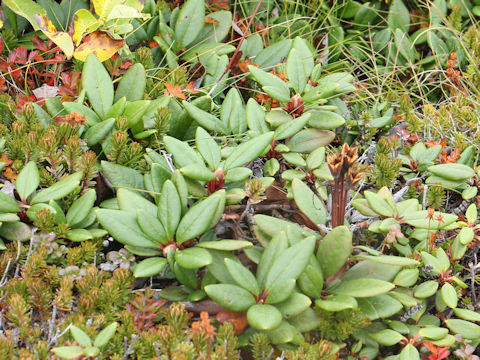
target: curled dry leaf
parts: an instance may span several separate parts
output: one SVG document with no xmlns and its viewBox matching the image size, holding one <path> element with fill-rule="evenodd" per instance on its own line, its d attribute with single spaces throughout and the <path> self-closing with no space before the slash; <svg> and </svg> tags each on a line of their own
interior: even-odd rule
<svg viewBox="0 0 480 360">
<path fill-rule="evenodd" d="M 105 33 L 101 31 L 95 31 L 85 38 L 84 42 L 75 50 L 74 55 L 76 59 L 81 61 L 85 61 L 88 55 L 92 53 L 95 54 L 98 60 L 102 62 L 112 57 L 118 50 L 124 46 L 125 42 L 124 40 L 117 40 L 113 39 Z"/>
</svg>

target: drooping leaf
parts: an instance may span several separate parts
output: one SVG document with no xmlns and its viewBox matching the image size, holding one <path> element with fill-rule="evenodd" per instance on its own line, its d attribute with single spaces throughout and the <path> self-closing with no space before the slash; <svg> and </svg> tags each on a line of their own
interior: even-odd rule
<svg viewBox="0 0 480 360">
<path fill-rule="evenodd" d="M 117 51 L 125 45 L 125 40 L 118 40 L 111 38 L 108 34 L 98 30 L 88 35 L 88 36 L 81 45 L 76 48 L 73 54 L 76 59 L 82 61 L 86 61 L 87 57 L 91 54 L 95 55 L 100 62 L 110 59 Z"/>
<path fill-rule="evenodd" d="M 51 40 L 63 51 L 68 59 L 71 58 L 74 52 L 74 48 L 72 39 L 68 33 L 57 30 L 53 24 L 45 15 L 41 14 L 36 14 L 34 17 L 39 29 Z"/>
</svg>

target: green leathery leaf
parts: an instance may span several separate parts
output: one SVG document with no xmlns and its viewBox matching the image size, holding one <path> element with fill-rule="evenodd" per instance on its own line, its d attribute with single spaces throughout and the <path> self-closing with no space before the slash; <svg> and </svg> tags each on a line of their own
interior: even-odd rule
<svg viewBox="0 0 480 360">
<path fill-rule="evenodd" d="M 403 309 L 403 304 L 400 300 L 393 296 L 388 296 L 394 292 L 390 292 L 389 294 L 383 294 L 372 297 L 364 298 L 357 298 L 358 306 L 362 313 L 369 317 L 372 320 L 380 318 L 389 318 Z M 405 294 L 401 294 L 401 295 L 409 296 Z"/>
<path fill-rule="evenodd" d="M 270 131 L 269 127 L 265 120 L 266 116 L 265 110 L 255 99 L 251 98 L 247 101 L 246 110 L 246 121 L 250 130 L 257 134 L 263 134 Z"/>
<path fill-rule="evenodd" d="M 383 280 L 373 279 L 360 278 L 358 279 L 343 281 L 337 286 L 330 290 L 331 294 L 341 295 L 345 295 L 359 298 L 366 297 L 370 297 L 378 295 L 383 294 L 391 290 L 395 287 L 392 283 Z"/>
<path fill-rule="evenodd" d="M 118 241 L 123 244 L 135 247 L 153 248 L 154 249 L 158 247 L 158 244 L 149 239 L 143 232 L 137 222 L 135 213 L 118 210 L 100 209 L 96 211 L 97 218 L 100 223 L 109 233 L 112 236 Z"/>
<path fill-rule="evenodd" d="M 331 131 L 325 130 L 321 130 L 310 128 L 302 130 L 295 134 L 292 138 L 288 140 L 286 144 L 291 151 L 306 153 L 310 152 L 320 147 L 328 145 L 335 137 L 335 133 Z"/>
<path fill-rule="evenodd" d="M 216 179 L 217 175 L 212 171 L 205 167 L 203 164 L 201 165 L 197 163 L 193 163 L 181 168 L 180 171 L 184 176 L 189 178 L 191 179 L 203 181 L 210 181 Z"/>
<path fill-rule="evenodd" d="M 292 184 L 292 191 L 295 202 L 298 207 L 302 213 L 310 219 L 315 225 L 324 224 L 326 223 L 326 210 L 322 200 L 321 201 L 318 197 L 305 183 L 298 179 L 293 179 Z"/>
<path fill-rule="evenodd" d="M 113 117 L 108 119 L 100 122 L 88 128 L 84 136 L 87 141 L 87 146 L 92 146 L 97 144 L 106 138 L 110 133 L 114 127 L 115 121 Z"/>
<path fill-rule="evenodd" d="M 132 168 L 113 163 L 108 161 L 101 161 L 101 169 L 106 178 L 108 179 L 114 188 L 119 188 L 123 187 L 128 188 L 132 190 L 139 189 L 144 190 L 144 180 L 142 174 L 136 170 Z"/>
<path fill-rule="evenodd" d="M 260 330 L 272 330 L 280 326 L 282 319 L 282 315 L 278 309 L 274 306 L 266 304 L 255 304 L 248 309 L 247 315 L 247 319 L 250 325 L 254 328 Z"/>
<path fill-rule="evenodd" d="M 264 287 L 265 283 L 265 279 L 268 273 L 268 272 L 276 258 L 278 258 L 282 252 L 288 248 L 288 241 L 285 232 L 280 232 L 272 238 L 268 245 L 263 252 L 259 263 L 257 269 L 257 280 L 261 287 Z"/>
<path fill-rule="evenodd" d="M 101 331 L 99 332 L 95 338 L 94 342 L 94 346 L 98 347 L 102 347 L 106 345 L 110 340 L 113 336 L 117 330 L 118 324 L 117 322 L 113 322 L 107 326 Z"/>
<path fill-rule="evenodd" d="M 255 277 L 251 271 L 241 264 L 237 262 L 227 258 L 224 261 L 227 269 L 230 275 L 235 281 L 238 285 L 247 290 L 251 293 L 255 295 L 259 295 L 260 289 L 258 283 Z"/>
<path fill-rule="evenodd" d="M 195 247 L 189 248 L 182 250 L 177 250 L 175 253 L 175 261 L 181 266 L 186 269 L 195 269 L 203 267 L 212 264 L 213 259 L 210 253 L 205 249 Z"/>
<path fill-rule="evenodd" d="M 248 168 L 242 167 L 236 167 L 238 168 L 233 168 L 228 171 L 229 172 L 225 174 L 225 180 L 228 182 L 237 182 L 244 181 L 251 177 L 252 173 L 252 170 Z"/>
<path fill-rule="evenodd" d="M 82 86 L 91 105 L 100 117 L 104 118 L 113 103 L 114 95 L 114 88 L 110 76 L 105 68 L 94 54 L 89 54 L 84 64 L 82 75 Z"/>
<path fill-rule="evenodd" d="M 379 195 L 370 191 L 366 191 L 365 190 L 364 195 L 371 209 L 375 211 L 378 214 L 383 216 L 390 217 L 394 215 L 394 211 L 393 210 L 383 198 Z"/>
<path fill-rule="evenodd" d="M 447 164 L 441 164 L 430 166 L 428 169 L 428 171 L 435 175 L 448 180 L 456 181 L 460 181 L 465 180 L 474 176 L 476 172 L 472 168 L 466 165 L 455 163 L 449 163 Z"/>
<path fill-rule="evenodd" d="M 252 161 L 261 155 L 267 148 L 273 139 L 274 134 L 273 132 L 269 132 L 262 135 L 256 137 L 237 146 L 225 161 L 224 168 L 226 171 L 232 168 L 239 167 L 244 165 Z"/>
<path fill-rule="evenodd" d="M 320 265 L 318 261 L 314 255 L 312 255 L 309 262 L 306 267 L 304 271 L 297 280 L 299 287 L 303 292 L 305 294 L 313 298 L 320 298 L 322 294 L 324 279 Z"/>
<path fill-rule="evenodd" d="M 219 304 L 230 310 L 235 311 L 244 311 L 255 305 L 255 299 L 253 295 L 249 292 L 243 288 L 236 285 L 228 284 L 214 284 L 205 286 L 204 290 L 210 298 Z"/>
<path fill-rule="evenodd" d="M 265 279 L 265 288 L 269 288 L 280 282 L 290 278 L 297 279 L 303 272 L 313 252 L 315 245 L 315 237 L 312 236 L 297 243 L 281 253 L 273 262 L 269 269 Z"/>
<path fill-rule="evenodd" d="M 116 102 L 123 97 L 125 97 L 127 101 L 135 101 L 143 99 L 146 82 L 146 75 L 144 66 L 140 63 L 134 63 L 125 73 L 118 84 L 115 94 L 114 101 Z"/>
<path fill-rule="evenodd" d="M 66 238 L 70 240 L 75 242 L 79 242 L 93 239 L 93 236 L 88 230 L 84 229 L 73 229 L 71 230 L 66 232 Z"/>
<path fill-rule="evenodd" d="M 371 255 L 367 255 L 361 254 L 354 257 L 356 258 L 387 264 L 403 266 L 410 266 L 417 265 L 421 264 L 417 260 L 405 257 L 397 256 L 381 255 L 375 256 Z"/>
<path fill-rule="evenodd" d="M 236 240 L 222 239 L 224 240 L 206 241 L 202 241 L 197 244 L 197 247 L 200 247 L 208 249 L 228 251 L 241 250 L 239 249 L 249 248 L 253 246 L 251 242 L 244 240 Z"/>
<path fill-rule="evenodd" d="M 225 124 L 216 117 L 208 112 L 201 109 L 190 103 L 186 101 L 182 101 L 182 104 L 190 117 L 194 119 L 197 123 L 206 129 L 213 132 L 217 132 L 223 135 L 227 135 L 231 132 L 225 125 Z"/>
<path fill-rule="evenodd" d="M 296 283 L 295 279 L 291 278 L 276 283 L 267 290 L 268 295 L 265 302 L 269 304 L 276 304 L 285 301 L 293 292 L 295 288 Z"/>
<path fill-rule="evenodd" d="M 0 191 L 0 212 L 9 213 L 16 213 L 20 211 L 20 207 L 18 205 L 16 200 L 3 192 Z"/>
<path fill-rule="evenodd" d="M 480 326 L 468 321 L 457 319 L 449 319 L 445 321 L 445 322 L 450 330 L 454 333 L 461 335 L 463 339 L 472 340 L 478 340 L 480 337 Z"/>
<path fill-rule="evenodd" d="M 299 330 L 294 326 L 293 326 L 287 321 L 283 320 L 279 326 L 272 330 L 265 331 L 271 343 L 275 345 L 284 344 L 288 343 L 293 341 L 299 332 Z"/>
<path fill-rule="evenodd" d="M 169 136 L 165 136 L 163 140 L 165 144 L 167 151 L 172 154 L 176 165 L 180 168 L 184 167 L 190 164 L 203 164 L 203 160 L 199 153 L 193 149 L 185 143 L 175 138 Z"/>
<path fill-rule="evenodd" d="M 175 25 L 175 34 L 176 38 L 179 43 L 179 49 L 188 47 L 198 36 L 204 26 L 205 12 L 205 0 L 187 0 L 183 5 L 179 12 Z"/>
<path fill-rule="evenodd" d="M 80 356 L 84 355 L 83 352 L 83 348 L 79 346 L 60 346 L 62 347 L 57 347 L 52 349 L 52 352 L 57 356 L 63 359 L 74 359 L 79 357 Z"/>
<path fill-rule="evenodd" d="M 417 282 L 419 275 L 419 270 L 417 269 L 404 269 L 399 272 L 396 276 L 393 282 L 396 286 L 408 287 L 412 286 Z"/>
<path fill-rule="evenodd" d="M 144 209 L 137 209 L 137 220 L 138 224 L 144 233 L 154 242 L 163 243 L 169 240 L 166 232 L 163 226 L 158 217 L 149 212 Z"/>
<path fill-rule="evenodd" d="M 57 200 L 62 198 L 69 194 L 78 187 L 83 177 L 83 173 L 84 172 L 80 171 L 75 173 L 64 178 L 56 183 L 45 189 L 40 191 L 34 195 L 31 201 L 31 204 L 34 204 L 43 202 L 47 202 L 51 200 Z"/>
<path fill-rule="evenodd" d="M 419 330 L 418 333 L 421 337 L 426 338 L 433 340 L 439 340 L 445 337 L 448 333 L 448 329 L 444 328 L 436 327 L 424 327 Z"/>
<path fill-rule="evenodd" d="M 476 322 L 480 321 L 480 313 L 471 310 L 458 308 L 454 308 L 456 309 L 453 309 L 455 315 L 460 318 L 464 320 L 475 322 Z"/>
<path fill-rule="evenodd" d="M 85 219 L 89 214 L 94 205 L 96 198 L 96 193 L 95 189 L 90 189 L 84 194 L 73 202 L 68 211 L 66 215 L 66 221 L 71 227 L 79 223 Z"/>
<path fill-rule="evenodd" d="M 392 30 L 400 29 L 406 32 L 409 28 L 410 24 L 410 14 L 408 8 L 404 4 L 402 0 L 393 0 L 392 4 L 390 7 L 389 13 L 387 19 L 388 27 Z"/>
<path fill-rule="evenodd" d="M 122 114 L 127 120 L 127 128 L 131 130 L 134 135 L 143 131 L 144 131 L 144 124 L 142 118 L 148 109 L 151 102 L 150 100 L 136 100 L 138 101 L 127 102 L 124 110 Z"/>
<path fill-rule="evenodd" d="M 264 91 L 268 93 L 273 98 L 281 102 L 286 102 L 290 101 L 290 92 L 287 84 L 275 75 L 266 72 L 254 66 L 250 65 L 249 64 L 248 68 L 251 74 L 257 82 L 261 84 Z"/>
<path fill-rule="evenodd" d="M 312 303 L 309 297 L 303 294 L 297 292 L 293 292 L 286 300 L 282 302 L 275 305 L 275 306 L 281 313 L 284 318 L 288 319 L 301 313 L 308 309 Z"/>
<path fill-rule="evenodd" d="M 158 211 L 157 215 L 164 228 L 166 232 L 167 238 L 173 240 L 176 231 L 180 223 L 182 210 L 179 195 L 175 186 L 171 180 L 166 180 L 163 185 L 161 194 L 158 203 Z"/>
<path fill-rule="evenodd" d="M 159 274 L 164 268 L 167 264 L 167 259 L 160 257 L 152 257 L 143 260 L 135 266 L 134 273 L 133 272 L 134 277 L 138 278 L 142 278 L 149 277 Z"/>
<path fill-rule="evenodd" d="M 195 142 L 198 151 L 210 168 L 212 170 L 217 169 L 221 160 L 221 153 L 219 147 L 215 141 L 208 132 L 203 129 L 202 127 L 198 127 L 196 131 Z"/>
<path fill-rule="evenodd" d="M 73 337 L 77 343 L 83 346 L 87 347 L 92 345 L 92 342 L 89 336 L 82 330 L 74 325 L 70 326 L 70 331 Z"/>
<path fill-rule="evenodd" d="M 317 253 L 317 258 L 320 264 L 324 278 L 327 278 L 337 273 L 347 260 L 352 252 L 352 234 L 347 226 L 339 226 L 335 228 L 324 237 L 320 243 Z"/>
<path fill-rule="evenodd" d="M 405 337 L 396 331 L 389 329 L 385 329 L 378 332 L 369 335 L 371 338 L 380 344 L 386 346 L 392 346 L 400 342 L 400 341 Z"/>
<path fill-rule="evenodd" d="M 440 291 L 441 297 L 445 304 L 449 307 L 453 309 L 457 307 L 458 302 L 458 298 L 457 293 L 454 287 L 449 283 L 445 283 L 442 287 Z"/>
<path fill-rule="evenodd" d="M 308 76 L 305 69 L 303 65 L 302 58 L 303 54 L 302 54 L 294 47 L 292 47 L 287 58 L 286 67 L 286 71 L 287 77 L 291 85 L 297 94 L 301 94 L 305 88 L 307 81 Z"/>
<path fill-rule="evenodd" d="M 226 127 L 234 134 L 243 133 L 247 129 L 247 125 L 245 117 L 245 109 L 242 98 L 238 90 L 233 86 L 228 92 L 222 104 L 220 111 L 220 119 Z"/>
<path fill-rule="evenodd" d="M 30 161 L 20 172 L 17 177 L 15 183 L 16 189 L 19 195 L 21 200 L 25 202 L 28 197 L 36 190 L 39 185 L 40 181 L 40 177 L 37 166 L 34 161 Z"/>
<path fill-rule="evenodd" d="M 308 112 L 303 114 L 299 117 L 289 121 L 282 124 L 275 130 L 275 134 L 274 136 L 275 140 L 282 140 L 290 137 L 298 133 L 307 123 L 311 117 L 311 113 Z"/>
<path fill-rule="evenodd" d="M 117 192 L 117 197 L 118 205 L 120 210 L 133 212 L 135 215 L 138 209 L 143 209 L 152 214 L 156 214 L 158 208 L 151 202 L 144 197 L 133 191 L 124 188 L 120 188 Z"/>
<path fill-rule="evenodd" d="M 197 203 L 187 211 L 187 212 L 183 217 L 180 222 L 177 229 L 176 238 L 177 242 L 181 243 L 201 235 L 213 225 L 211 221 L 215 221 L 216 213 L 220 211 L 222 214 L 225 204 L 225 190 L 220 190 L 211 195 L 207 198 Z"/>
<path fill-rule="evenodd" d="M 414 288 L 414 296 L 418 298 L 426 298 L 431 296 L 435 294 L 437 290 L 439 285 L 438 282 L 437 282 L 433 280 L 429 280 L 429 281 L 424 282 Z"/>
<path fill-rule="evenodd" d="M 331 295 L 324 299 L 318 299 L 315 301 L 315 305 L 320 308 L 327 311 L 333 312 L 342 311 L 346 309 L 353 309 L 358 307 L 357 300 L 356 302 L 355 298 L 347 295 Z"/>
<path fill-rule="evenodd" d="M 345 123 L 345 119 L 341 116 L 336 113 L 329 111 L 318 110 L 314 110 L 309 112 L 311 116 L 308 122 L 308 125 L 314 128 L 328 130 L 332 130 L 337 128 L 341 126 Z"/>
</svg>

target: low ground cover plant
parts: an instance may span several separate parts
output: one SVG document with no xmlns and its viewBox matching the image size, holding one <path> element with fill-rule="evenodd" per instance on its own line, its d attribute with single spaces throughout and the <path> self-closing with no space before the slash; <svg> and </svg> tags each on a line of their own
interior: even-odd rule
<svg viewBox="0 0 480 360">
<path fill-rule="evenodd" d="M 339 2 L 187 0 L 136 1 L 96 0 L 4 0 L 0 8 L 0 359 L 430 359 L 477 359 L 480 336 L 478 243 L 480 238 L 478 214 L 480 183 L 478 121 L 479 5 L 470 1 L 393 2 L 343 0 Z"/>
</svg>

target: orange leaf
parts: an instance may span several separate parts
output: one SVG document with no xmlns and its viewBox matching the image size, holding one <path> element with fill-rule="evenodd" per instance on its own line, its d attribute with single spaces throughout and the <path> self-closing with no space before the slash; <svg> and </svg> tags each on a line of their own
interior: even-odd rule
<svg viewBox="0 0 480 360">
<path fill-rule="evenodd" d="M 175 85 L 175 86 L 167 82 L 165 84 L 166 89 L 164 93 L 165 96 L 170 96 L 179 98 L 183 100 L 186 100 L 186 96 L 185 95 L 182 91 L 180 87 L 177 85 Z"/>
<path fill-rule="evenodd" d="M 228 322 L 232 324 L 235 335 L 241 335 L 245 329 L 248 325 L 247 317 L 246 316 L 246 312 L 235 312 L 227 309 L 223 309 L 215 316 L 216 320 L 220 323 Z"/>
<path fill-rule="evenodd" d="M 123 47 L 125 43 L 124 40 L 117 40 L 112 38 L 105 33 L 101 31 L 95 31 L 85 38 L 84 42 L 75 50 L 74 57 L 78 60 L 85 61 L 88 55 L 92 53 L 102 62 L 112 57 L 119 49 Z"/>
</svg>

